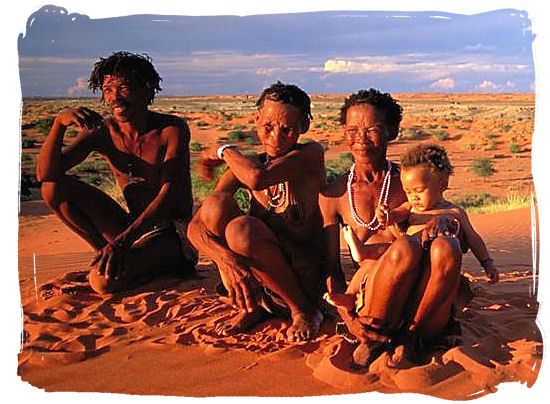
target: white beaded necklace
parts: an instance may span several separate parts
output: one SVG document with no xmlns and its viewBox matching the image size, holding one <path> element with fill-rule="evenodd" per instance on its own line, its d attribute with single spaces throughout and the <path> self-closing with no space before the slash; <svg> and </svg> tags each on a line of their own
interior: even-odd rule
<svg viewBox="0 0 550 404">
<path fill-rule="evenodd" d="M 369 223 L 364 222 L 357 213 L 353 196 L 352 181 L 353 183 L 355 168 L 355 162 L 351 167 L 349 172 L 347 184 L 347 188 L 349 203 L 352 217 L 357 224 L 362 227 L 367 227 L 369 230 L 374 231 L 378 229 L 381 225 L 378 221 L 375 215 Z M 391 162 L 387 160 L 387 172 L 384 178 L 378 201 L 378 205 L 382 204 L 386 205 L 389 196 L 389 192 L 391 185 Z M 375 225 L 376 221 L 378 223 Z"/>
</svg>

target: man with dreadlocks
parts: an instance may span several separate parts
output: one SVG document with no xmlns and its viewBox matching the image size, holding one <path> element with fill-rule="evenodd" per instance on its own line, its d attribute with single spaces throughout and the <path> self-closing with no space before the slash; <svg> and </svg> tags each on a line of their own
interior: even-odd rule
<svg viewBox="0 0 550 404">
<path fill-rule="evenodd" d="M 197 249 L 216 263 L 222 282 L 218 289 L 221 294 L 227 294 L 231 303 L 237 312 L 231 320 L 219 325 L 217 331 L 223 335 L 234 334 L 247 330 L 270 314 L 280 317 L 291 315 L 292 323 L 285 332 L 289 341 L 301 341 L 313 338 L 317 333 L 323 318 L 319 309 L 324 288 L 320 262 L 320 236 L 322 220 L 318 205 L 318 195 L 326 179 L 323 147 L 315 142 L 300 145 L 297 141 L 300 135 L 308 131 L 311 117 L 310 97 L 297 86 L 278 82 L 263 91 L 259 98 L 255 115 L 257 131 L 263 150 L 260 155 L 246 156 L 236 146 L 226 144 L 204 152 L 199 167 L 207 178 L 211 178 L 213 169 L 225 162 L 228 168 L 218 182 L 212 194 L 208 196 L 194 216 L 188 228 L 189 239 Z M 248 190 L 250 197 L 250 209 L 246 216 L 240 210 L 232 194 L 240 188 Z"/>
<path fill-rule="evenodd" d="M 89 280 L 93 289 L 99 293 L 111 293 L 125 289 L 171 270 L 191 273 L 195 267 L 185 247 L 184 232 L 177 225 L 190 218 L 192 206 L 188 146 L 190 134 L 187 124 L 177 117 L 153 112 L 148 109 L 160 87 L 160 78 L 147 55 L 117 52 L 96 62 L 89 80 L 89 88 L 94 91 L 101 89 L 102 101 L 111 109 L 112 117 L 107 120 L 92 110 L 84 107 L 64 110 L 56 116 L 38 157 L 37 177 L 42 183 L 42 195 L 46 203 L 68 227 L 90 244 L 97 253 L 91 265 Z M 112 174 L 116 177 L 127 205 L 127 210 L 101 191 L 68 174 L 68 170 L 82 162 L 92 152 L 97 152 L 108 160 Z M 72 143 L 63 148 L 65 130 L 73 124 L 80 130 Z"/>
</svg>

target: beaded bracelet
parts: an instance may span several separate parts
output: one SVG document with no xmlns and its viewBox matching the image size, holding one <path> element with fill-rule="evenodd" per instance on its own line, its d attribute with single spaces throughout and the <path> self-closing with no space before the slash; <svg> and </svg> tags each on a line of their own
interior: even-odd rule
<svg viewBox="0 0 550 404">
<path fill-rule="evenodd" d="M 230 144 L 224 144 L 220 146 L 219 146 L 216 153 L 219 159 L 222 160 L 223 160 L 223 151 L 228 148 L 235 147 L 237 146 Z"/>
</svg>

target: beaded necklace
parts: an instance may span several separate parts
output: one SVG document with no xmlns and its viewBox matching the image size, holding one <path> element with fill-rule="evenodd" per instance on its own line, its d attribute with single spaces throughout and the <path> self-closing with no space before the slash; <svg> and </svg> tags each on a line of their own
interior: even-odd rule
<svg viewBox="0 0 550 404">
<path fill-rule="evenodd" d="M 349 203 L 352 217 L 357 224 L 362 227 L 367 227 L 369 230 L 374 231 L 378 229 L 381 225 L 378 221 L 375 215 L 369 223 L 367 223 L 361 219 L 356 210 L 353 192 L 352 183 L 354 178 L 355 168 L 355 162 L 351 167 L 348 177 L 347 188 Z M 386 206 L 389 195 L 389 191 L 391 186 L 391 162 L 387 161 L 387 171 L 385 176 L 383 182 L 378 201 L 378 205 L 385 204 Z"/>
<path fill-rule="evenodd" d="M 276 187 L 274 192 L 271 192 L 270 187 L 266 188 L 264 192 L 268 199 L 268 203 L 270 207 L 275 209 L 280 207 L 284 205 L 286 201 L 286 184 L 283 180 L 283 182 L 278 183 Z M 266 155 L 266 160 L 264 166 L 270 163 L 270 159 L 269 155 Z"/>
</svg>

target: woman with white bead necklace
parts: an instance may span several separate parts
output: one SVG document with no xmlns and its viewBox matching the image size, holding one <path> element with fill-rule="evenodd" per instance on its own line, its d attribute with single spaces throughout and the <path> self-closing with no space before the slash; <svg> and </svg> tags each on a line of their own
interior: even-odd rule
<svg viewBox="0 0 550 404">
<path fill-rule="evenodd" d="M 403 109 L 390 95 L 371 89 L 357 92 L 346 99 L 341 111 L 340 120 L 344 126 L 345 138 L 355 161 L 349 172 L 329 184 L 323 191 L 320 201 L 323 216 L 327 271 L 333 293 L 327 294 L 327 300 L 338 307 L 338 312 L 344 321 L 339 329 L 348 341 L 358 345 L 353 360 L 356 365 L 366 366 L 385 349 L 391 349 L 404 343 L 406 349 L 397 349 L 395 353 L 411 352 L 406 348 L 420 338 L 427 340 L 439 336 L 452 320 L 450 312 L 453 302 L 446 301 L 444 294 L 449 288 L 458 287 L 457 280 L 445 276 L 449 268 L 460 267 L 460 247 L 443 236 L 438 238 L 435 248 L 441 250 L 435 256 L 442 257 L 439 261 L 432 259 L 431 265 L 424 260 L 423 242 L 444 234 L 448 223 L 448 217 L 437 218 L 424 231 L 422 244 L 409 236 L 395 238 L 375 216 L 376 207 L 381 203 L 392 209 L 407 200 L 399 178 L 399 167 L 386 158 L 388 142 L 397 138 Z M 364 260 L 347 286 L 340 265 L 339 224 L 368 245 L 368 259 Z"/>
</svg>

